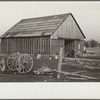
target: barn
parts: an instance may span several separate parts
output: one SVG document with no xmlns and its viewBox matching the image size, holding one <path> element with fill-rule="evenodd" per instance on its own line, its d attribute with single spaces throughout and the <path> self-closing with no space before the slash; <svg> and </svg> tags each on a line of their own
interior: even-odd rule
<svg viewBox="0 0 100 100">
<path fill-rule="evenodd" d="M 62 47 L 63 49 L 63 54 L 64 56 L 68 56 L 69 53 L 70 55 L 73 49 L 75 51 L 75 55 L 82 56 L 83 54 L 83 48 L 84 46 L 83 41 L 85 37 L 85 36 L 82 31 L 74 17 L 71 13 L 66 13 L 68 14 L 63 14 L 57 15 L 47 16 L 35 18 L 23 19 L 16 24 L 5 33 L 1 36 L 1 53 L 3 54 L 7 54 L 7 55 L 18 52 L 22 53 L 33 54 L 31 55 L 40 54 L 48 54 L 50 55 L 59 53 L 60 48 Z"/>
</svg>

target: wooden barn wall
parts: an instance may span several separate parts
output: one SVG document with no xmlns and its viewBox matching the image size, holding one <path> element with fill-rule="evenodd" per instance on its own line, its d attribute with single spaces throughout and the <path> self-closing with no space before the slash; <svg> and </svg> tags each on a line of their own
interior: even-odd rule
<svg viewBox="0 0 100 100">
<path fill-rule="evenodd" d="M 51 47 L 50 52 L 51 54 L 55 54 L 59 53 L 60 49 L 61 46 L 63 49 L 63 55 L 64 53 L 64 39 L 51 39 L 50 46 Z"/>
<path fill-rule="evenodd" d="M 41 54 L 45 54 L 50 52 L 50 37 L 33 37 L 35 38 L 31 37 L 29 38 L 9 38 L 1 39 L 1 53 L 6 54 L 17 53 L 18 52 L 22 53 L 35 54 L 39 54 L 37 53 Z"/>
<path fill-rule="evenodd" d="M 3 49 L 7 47 L 5 47 L 5 43 L 4 39 L 1 39 L 1 52 L 3 55 L 5 51 L 4 50 L 6 49 Z"/>
<path fill-rule="evenodd" d="M 84 51 L 83 50 L 84 46 L 84 42 L 82 41 L 77 40 L 73 41 L 75 42 L 75 51 L 76 55 L 82 56 Z M 80 49 L 79 47 L 80 44 Z"/>
<path fill-rule="evenodd" d="M 51 45 L 50 47 L 51 47 L 50 51 L 52 51 L 49 53 L 54 54 L 60 53 L 59 52 L 61 46 L 63 49 L 63 56 L 68 56 L 66 55 L 71 54 L 73 48 L 74 50 L 75 48 L 75 54 L 81 56 L 83 55 L 83 49 L 84 45 L 83 47 L 84 44 L 82 40 L 72 40 L 58 39 L 51 39 L 51 43 L 50 41 Z M 80 49 L 79 47 L 80 44 Z M 65 42 L 66 42 L 66 43 L 65 44 Z"/>
<path fill-rule="evenodd" d="M 61 26 L 53 33 L 55 34 L 52 34 L 51 38 L 54 39 L 58 39 L 58 37 L 62 38 L 71 39 L 79 39 L 83 40 L 84 38 L 82 34 L 74 20 L 71 15 L 61 24 L 63 25 L 59 25 Z"/>
</svg>

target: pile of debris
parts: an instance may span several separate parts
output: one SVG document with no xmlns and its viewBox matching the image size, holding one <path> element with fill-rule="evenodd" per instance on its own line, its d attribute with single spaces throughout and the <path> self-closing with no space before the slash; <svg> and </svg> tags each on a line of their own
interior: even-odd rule
<svg viewBox="0 0 100 100">
<path fill-rule="evenodd" d="M 36 70 L 34 70 L 34 73 L 37 74 L 51 74 L 53 70 L 49 68 L 46 64 L 42 63 L 42 67 Z"/>
<path fill-rule="evenodd" d="M 47 74 L 53 77 L 54 72 L 57 74 L 63 75 L 64 78 L 63 81 L 67 82 L 71 80 L 90 80 L 93 79 L 91 80 L 97 79 L 95 77 L 85 76 L 87 75 L 83 75 L 81 74 L 87 72 L 85 71 L 80 71 L 72 72 L 58 71 L 59 70 L 49 68 L 46 64 L 43 63 L 41 68 L 40 68 L 36 70 L 34 70 L 34 73 L 38 75 L 41 74 Z"/>
</svg>

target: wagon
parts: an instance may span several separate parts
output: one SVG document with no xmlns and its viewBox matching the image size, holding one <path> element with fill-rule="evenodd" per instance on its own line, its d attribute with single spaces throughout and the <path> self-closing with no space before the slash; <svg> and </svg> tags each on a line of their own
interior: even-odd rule
<svg viewBox="0 0 100 100">
<path fill-rule="evenodd" d="M 19 53 L 14 53 L 8 56 L 6 55 L 7 56 L 2 56 L 0 60 L 0 68 L 2 72 L 6 71 L 6 69 L 9 69 L 11 71 L 16 71 L 21 74 L 27 73 L 31 71 L 33 67 L 33 61 L 32 57 L 28 54 L 24 54 L 17 52 Z"/>
</svg>

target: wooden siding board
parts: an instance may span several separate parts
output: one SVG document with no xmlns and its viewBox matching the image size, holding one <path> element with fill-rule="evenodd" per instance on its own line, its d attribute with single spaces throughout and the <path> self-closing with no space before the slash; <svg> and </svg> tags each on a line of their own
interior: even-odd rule
<svg viewBox="0 0 100 100">
<path fill-rule="evenodd" d="M 12 53 L 14 53 L 14 40 L 12 38 Z"/>
<path fill-rule="evenodd" d="M 14 44 L 14 48 L 15 48 L 14 52 L 16 53 L 17 52 L 16 47 L 17 49 L 16 44 L 17 39 L 15 37 L 14 42 L 15 40 Z"/>
<path fill-rule="evenodd" d="M 40 36 L 38 39 L 39 46 L 39 50 L 38 50 L 40 54 Z"/>
<path fill-rule="evenodd" d="M 41 44 L 40 40 L 41 42 L 41 38 L 40 36 L 38 40 L 39 44 L 39 53 L 41 53 Z"/>
<path fill-rule="evenodd" d="M 43 42 L 44 44 L 43 40 L 44 42 L 43 38 L 43 36 L 41 40 L 42 40 L 42 53 L 44 53 L 44 45 Z"/>
<path fill-rule="evenodd" d="M 16 38 L 16 44 L 15 42 L 16 46 L 16 52 L 18 52 L 18 47 L 19 41 L 18 43 L 18 38 Z"/>
<path fill-rule="evenodd" d="M 31 54 L 31 37 L 29 40 L 29 54 Z"/>
<path fill-rule="evenodd" d="M 27 45 L 27 38 L 25 39 L 26 43 L 26 49 L 25 47 L 26 50 L 26 54 L 27 52 L 27 48 L 28 50 Z"/>
<path fill-rule="evenodd" d="M 29 55 L 29 48 L 30 50 L 29 45 L 30 45 L 29 42 L 29 38 L 27 38 L 27 52 Z"/>
<path fill-rule="evenodd" d="M 26 46 L 26 39 L 24 37 L 24 53 L 26 53 L 26 48 L 25 50 Z"/>
<path fill-rule="evenodd" d="M 4 45 L 3 49 L 3 53 L 5 53 L 6 44 L 5 46 L 5 40 L 3 40 L 3 47 Z"/>
<path fill-rule="evenodd" d="M 15 44 L 14 46 L 15 42 L 14 37 L 13 39 L 13 53 L 15 53 Z"/>
<path fill-rule="evenodd" d="M 32 54 L 32 38 L 30 38 L 30 54 Z"/>
<path fill-rule="evenodd" d="M 35 44 L 36 50 L 35 50 L 37 54 L 38 52 L 38 38 L 36 38 L 36 46 Z"/>
<path fill-rule="evenodd" d="M 20 38 L 18 38 L 18 45 L 17 43 L 18 47 L 18 52 L 22 53 L 20 51 Z"/>
<path fill-rule="evenodd" d="M 24 54 L 24 44 L 25 46 L 24 41 L 24 37 L 22 40 L 22 51 Z"/>
<path fill-rule="evenodd" d="M 19 52 L 22 53 L 22 45 L 21 41 L 22 42 L 20 37 L 19 42 L 20 42 L 19 47 Z"/>
<path fill-rule="evenodd" d="M 48 53 L 48 38 L 46 38 L 46 53 Z"/>
<path fill-rule="evenodd" d="M 26 39 L 24 37 L 24 53 L 26 53 L 26 48 L 25 50 L 26 46 Z"/>
<path fill-rule="evenodd" d="M 26 37 L 26 49 L 25 47 L 26 51 L 26 53 L 29 51 L 27 50 L 28 48 L 27 42 L 28 42 Z"/>
<path fill-rule="evenodd" d="M 43 54 L 44 52 L 44 37 L 42 37 L 42 41 L 43 47 Z"/>
<path fill-rule="evenodd" d="M 28 38 L 26 38 L 26 53 L 28 53 Z"/>
<path fill-rule="evenodd" d="M 7 40 L 5 40 L 5 44 L 3 46 L 5 45 L 5 48 L 4 53 L 6 53 L 7 45 Z"/>
<path fill-rule="evenodd" d="M 24 53 L 26 53 L 26 48 L 25 50 L 26 46 L 26 39 L 24 37 Z"/>
<path fill-rule="evenodd" d="M 34 43 L 32 42 L 34 42 L 32 37 L 31 39 L 31 54 L 34 54 Z"/>
<path fill-rule="evenodd" d="M 12 53 L 14 48 L 13 47 L 13 39 L 11 39 L 11 53 Z"/>
<path fill-rule="evenodd" d="M 39 53 L 41 53 L 41 38 L 40 36 L 38 40 L 39 44 Z"/>
<path fill-rule="evenodd" d="M 39 42 L 40 38 L 40 37 L 37 38 L 38 46 L 38 53 L 40 53 L 40 40 Z"/>
<path fill-rule="evenodd" d="M 47 36 L 47 54 L 49 51 L 48 52 L 49 49 L 49 40 Z"/>
<path fill-rule="evenodd" d="M 34 39 L 30 38 L 31 41 L 30 42 L 31 46 L 30 44 L 31 48 L 31 54 L 33 54 L 33 50 L 34 46 L 33 44 L 33 40 Z"/>
<path fill-rule="evenodd" d="M 31 37 L 29 40 L 29 54 L 31 54 Z"/>
<path fill-rule="evenodd" d="M 30 38 L 30 54 L 32 54 L 32 38 Z"/>
<path fill-rule="evenodd" d="M 9 53 L 9 38 L 8 40 L 8 55 Z"/>
<path fill-rule="evenodd" d="M 8 39 L 8 54 L 10 54 L 10 39 Z"/>
<path fill-rule="evenodd" d="M 4 48 L 4 54 L 6 51 L 5 52 L 6 48 L 6 40 L 4 40 L 4 46 L 3 44 Z"/>
<path fill-rule="evenodd" d="M 28 38 L 26 38 L 26 53 L 28 53 Z"/>
<path fill-rule="evenodd" d="M 24 37 L 22 40 L 22 45 L 23 43 L 22 47 L 23 47 L 22 51 L 24 54 L 24 46 L 25 48 Z"/>
<path fill-rule="evenodd" d="M 46 38 L 44 36 L 44 53 L 46 53 Z"/>
<path fill-rule="evenodd" d="M 46 38 L 44 36 L 44 53 L 46 53 Z"/>
<path fill-rule="evenodd" d="M 33 39 L 32 37 L 32 54 L 36 53 L 35 52 L 35 38 Z"/>
<path fill-rule="evenodd" d="M 43 55 L 43 37 L 41 37 L 41 52 Z"/>
<path fill-rule="evenodd" d="M 5 48 L 4 53 L 6 53 L 7 47 L 7 40 L 5 40 Z"/>
<path fill-rule="evenodd" d="M 39 38 L 37 36 L 37 51 L 39 54 Z"/>
<path fill-rule="evenodd" d="M 36 47 L 37 44 L 36 39 L 38 38 L 34 38 L 34 51 L 35 55 L 37 52 L 37 45 Z"/>
<path fill-rule="evenodd" d="M 29 41 L 27 37 L 27 53 L 29 53 Z"/>
<path fill-rule="evenodd" d="M 5 53 L 8 54 L 8 40 L 6 38 L 6 48 Z M 2 48 L 2 47 L 1 46 L 1 48 Z"/>
<path fill-rule="evenodd" d="M 1 39 L 1 53 L 4 53 L 4 39 Z"/>
<path fill-rule="evenodd" d="M 35 38 L 32 38 L 32 54 L 35 54 Z"/>
</svg>

